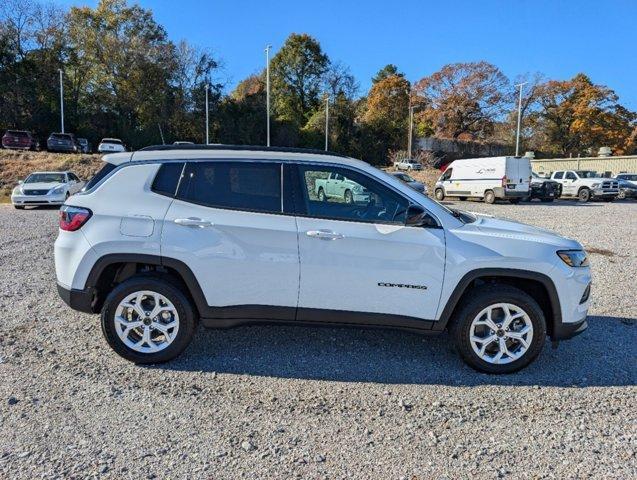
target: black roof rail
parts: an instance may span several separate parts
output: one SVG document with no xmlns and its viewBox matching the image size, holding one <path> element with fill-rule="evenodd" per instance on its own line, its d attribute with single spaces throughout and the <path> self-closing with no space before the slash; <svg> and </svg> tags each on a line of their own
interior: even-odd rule
<svg viewBox="0 0 637 480">
<path fill-rule="evenodd" d="M 183 150 L 223 150 L 246 151 L 276 152 L 287 153 L 300 153 L 320 155 L 326 155 L 347 158 L 351 158 L 345 155 L 323 150 L 306 148 L 288 147 L 241 145 L 234 145 L 216 144 L 212 145 L 200 144 L 186 144 L 174 145 L 171 144 L 167 145 L 153 145 L 142 148 L 137 151 L 160 151 Z"/>
</svg>

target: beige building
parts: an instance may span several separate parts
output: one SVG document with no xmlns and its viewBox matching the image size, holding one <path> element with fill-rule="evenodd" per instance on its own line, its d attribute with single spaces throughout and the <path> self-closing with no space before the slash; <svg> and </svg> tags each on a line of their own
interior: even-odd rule
<svg viewBox="0 0 637 480">
<path fill-rule="evenodd" d="M 620 173 L 637 173 L 637 155 L 631 155 L 629 156 L 606 156 L 571 158 L 539 159 L 532 159 L 531 162 L 533 171 L 542 174 L 548 174 L 553 171 L 562 170 L 594 170 L 603 175 L 615 176 Z"/>
</svg>

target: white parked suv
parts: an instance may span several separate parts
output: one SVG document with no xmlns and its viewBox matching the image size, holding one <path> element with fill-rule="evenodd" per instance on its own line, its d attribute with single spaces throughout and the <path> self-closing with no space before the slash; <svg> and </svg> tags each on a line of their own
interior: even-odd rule
<svg viewBox="0 0 637 480">
<path fill-rule="evenodd" d="M 393 163 L 393 165 L 396 170 L 403 170 L 410 171 L 414 170 L 419 171 L 423 169 L 422 164 L 415 160 L 409 159 L 403 159 Z"/>
<path fill-rule="evenodd" d="M 110 153 L 125 152 L 126 148 L 122 141 L 122 140 L 114 138 L 103 138 L 98 146 L 98 153 Z"/>
<path fill-rule="evenodd" d="M 170 361 L 185 349 L 199 324 L 219 328 L 258 323 L 387 327 L 429 334 L 449 330 L 461 356 L 472 368 L 491 373 L 513 372 L 529 364 L 540 352 L 548 335 L 555 341 L 572 337 L 587 328 L 591 274 L 582 244 L 545 230 L 510 221 L 451 210 L 415 190 L 398 179 L 361 161 L 320 152 L 298 149 L 193 145 L 150 147 L 137 152 L 104 156 L 105 165 L 81 193 L 69 198 L 61 210 L 59 235 L 55 243 L 55 262 L 59 294 L 70 307 L 83 312 L 100 313 L 103 332 L 109 344 L 121 356 L 139 364 Z M 348 203 L 338 196 L 319 199 L 316 184 L 336 173 L 357 184 L 366 194 L 366 201 Z"/>
<path fill-rule="evenodd" d="M 67 198 L 81 190 L 84 184 L 77 175 L 69 171 L 64 171 L 60 172 L 35 172 L 29 175 L 24 181 L 20 181 L 18 185 L 13 189 L 11 196 L 12 203 L 16 209 L 23 209 L 27 206 L 62 205 Z"/>
</svg>

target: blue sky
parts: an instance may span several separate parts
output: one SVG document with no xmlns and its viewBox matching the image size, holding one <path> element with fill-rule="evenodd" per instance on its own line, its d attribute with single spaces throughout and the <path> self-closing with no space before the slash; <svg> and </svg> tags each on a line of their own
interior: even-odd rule
<svg viewBox="0 0 637 480">
<path fill-rule="evenodd" d="M 156 19 L 165 27 L 173 40 L 185 39 L 194 44 L 212 50 L 223 63 L 222 77 L 231 89 L 238 81 L 264 67 L 264 46 L 271 43 L 275 53 L 291 32 L 312 34 L 331 58 L 348 65 L 360 84 L 362 94 L 368 89 L 373 75 L 386 63 L 396 63 L 412 82 L 432 73 L 447 63 L 486 60 L 498 66 L 510 78 L 525 72 L 541 72 L 550 78 L 567 79 L 579 72 L 585 72 L 597 83 L 607 85 L 616 91 L 622 103 L 633 110 L 637 110 L 637 0 L 595 1 L 530 1 L 460 1 L 432 2 L 405 0 L 398 2 L 372 0 L 358 1 L 251 1 L 139 0 L 139 4 L 153 11 Z M 66 5 L 96 5 L 96 1 L 61 0 Z"/>
</svg>

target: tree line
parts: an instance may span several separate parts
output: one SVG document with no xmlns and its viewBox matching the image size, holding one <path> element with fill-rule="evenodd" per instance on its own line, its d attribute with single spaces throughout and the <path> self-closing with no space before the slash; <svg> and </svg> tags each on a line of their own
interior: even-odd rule
<svg viewBox="0 0 637 480">
<path fill-rule="evenodd" d="M 102 137 L 118 137 L 133 148 L 178 140 L 204 142 L 205 85 L 209 90 L 210 141 L 216 143 L 265 145 L 266 141 L 266 105 L 265 68 L 243 80 L 227 94 L 218 59 L 210 53 L 184 41 L 174 42 L 152 16 L 152 12 L 122 0 L 101 0 L 96 7 L 71 7 L 68 11 L 56 5 L 32 0 L 5 0 L 0 8 L 0 128 L 29 129 L 42 138 L 59 129 L 59 69 L 63 71 L 65 120 L 66 130 L 95 143 Z M 347 66 L 328 57 L 317 40 L 309 35 L 292 33 L 271 60 L 271 145 L 323 148 L 325 127 L 325 103 L 329 102 L 329 149 L 379 164 L 386 163 L 389 153 L 406 149 L 410 107 L 413 112 L 413 135 L 514 145 L 517 117 L 517 84 L 525 82 L 522 99 L 523 127 L 521 133 L 522 148 L 552 155 L 587 155 L 602 146 L 610 146 L 616 154 L 637 152 L 637 114 L 622 106 L 616 93 L 606 86 L 596 84 L 583 72 L 568 80 L 550 80 L 539 74 L 525 74 L 510 80 L 498 67 L 484 61 L 448 64 L 434 73 L 411 83 L 395 64 L 382 67 L 372 80 L 370 90 L 361 94 L 359 85 Z"/>
</svg>

